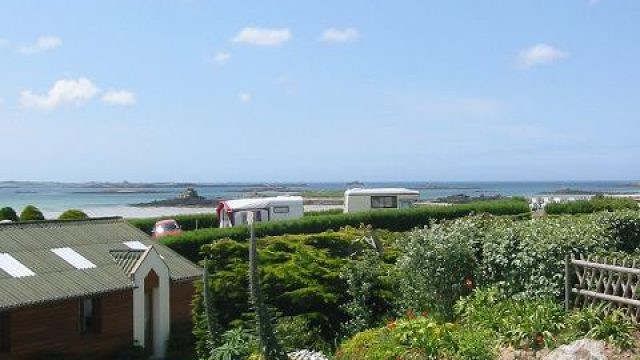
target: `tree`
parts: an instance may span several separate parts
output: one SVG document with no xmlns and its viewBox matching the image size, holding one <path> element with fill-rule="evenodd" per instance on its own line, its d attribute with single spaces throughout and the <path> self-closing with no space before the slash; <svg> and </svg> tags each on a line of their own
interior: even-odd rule
<svg viewBox="0 0 640 360">
<path fill-rule="evenodd" d="M 13 208 L 9 207 L 5 207 L 0 209 L 0 221 L 5 220 L 9 220 L 15 222 L 19 221 L 17 214 Z"/>
<path fill-rule="evenodd" d="M 32 205 L 27 205 L 23 210 L 20 215 L 20 220 L 23 221 L 28 221 L 45 220 L 44 216 L 40 210 L 36 207 Z"/>
<path fill-rule="evenodd" d="M 87 219 L 89 218 L 87 214 L 80 210 L 76 209 L 69 209 L 62 213 L 58 218 L 60 220 L 82 220 Z"/>
</svg>

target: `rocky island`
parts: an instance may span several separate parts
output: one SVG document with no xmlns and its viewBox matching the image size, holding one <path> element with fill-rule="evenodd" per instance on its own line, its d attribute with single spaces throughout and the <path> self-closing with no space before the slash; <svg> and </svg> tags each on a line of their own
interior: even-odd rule
<svg viewBox="0 0 640 360">
<path fill-rule="evenodd" d="M 208 199 L 198 194 L 194 188 L 188 186 L 184 191 L 174 198 L 162 200 L 155 200 L 150 202 L 131 204 L 131 206 L 138 207 L 208 207 L 216 207 L 221 199 Z"/>
</svg>

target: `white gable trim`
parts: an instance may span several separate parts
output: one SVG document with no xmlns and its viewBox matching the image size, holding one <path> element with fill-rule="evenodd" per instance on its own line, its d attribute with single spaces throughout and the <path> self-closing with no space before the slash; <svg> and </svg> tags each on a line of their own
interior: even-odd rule
<svg viewBox="0 0 640 360">
<path fill-rule="evenodd" d="M 153 246 L 147 249 L 132 270 L 132 276 L 135 286 L 133 293 L 133 310 L 134 339 L 138 345 L 145 347 L 151 345 L 153 350 L 153 358 L 163 358 L 165 355 L 167 342 L 169 337 L 170 327 L 170 273 L 168 267 Z M 157 274 L 159 279 L 158 287 L 152 291 L 152 307 L 150 316 L 153 316 L 153 344 L 146 344 L 145 343 L 145 287 L 144 280 L 152 270 Z"/>
</svg>

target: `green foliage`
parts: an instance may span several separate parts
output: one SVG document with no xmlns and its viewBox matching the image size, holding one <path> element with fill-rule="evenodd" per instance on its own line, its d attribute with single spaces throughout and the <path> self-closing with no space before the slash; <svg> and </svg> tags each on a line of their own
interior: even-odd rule
<svg viewBox="0 0 640 360">
<path fill-rule="evenodd" d="M 411 232 L 406 238 L 399 241 L 397 245 L 401 254 L 396 263 L 396 276 L 398 280 L 400 295 L 397 302 L 401 310 L 406 309 L 435 312 L 446 318 L 452 318 L 452 306 L 461 296 L 470 292 L 469 286 L 479 262 L 476 257 L 476 241 L 480 238 L 479 233 L 483 230 L 485 221 L 481 218 L 467 218 L 452 222 L 447 222 L 440 224 L 434 224 L 428 229 L 421 229 Z"/>
<path fill-rule="evenodd" d="M 336 360 L 352 360 L 369 359 L 392 360 L 425 360 L 429 359 L 476 360 L 488 360 L 496 358 L 495 345 L 496 339 L 488 332 L 476 329 L 466 328 L 450 323 L 440 323 L 429 316 L 412 316 L 388 323 L 386 327 L 363 331 L 341 344 L 336 353 Z"/>
<path fill-rule="evenodd" d="M 320 210 L 314 211 L 306 211 L 304 212 L 304 216 L 314 216 L 327 215 L 331 215 L 342 214 L 344 209 L 338 208 L 335 209 Z"/>
<path fill-rule="evenodd" d="M 82 220 L 87 219 L 89 218 L 87 214 L 80 210 L 76 209 L 69 209 L 62 213 L 58 218 L 60 220 Z"/>
<path fill-rule="evenodd" d="M 385 309 L 389 309 L 390 305 L 386 299 L 391 298 L 389 291 L 389 285 L 385 283 L 385 279 L 386 267 L 382 260 L 379 252 L 367 246 L 362 252 L 360 256 L 349 262 L 345 269 L 340 275 L 341 279 L 345 281 L 347 286 L 347 294 L 349 301 L 340 307 L 349 318 L 342 326 L 342 334 L 349 336 L 366 329 L 372 327 L 381 320 L 380 315 L 384 314 Z"/>
<path fill-rule="evenodd" d="M 32 205 L 27 205 L 22 211 L 20 215 L 20 221 L 32 221 L 43 220 L 45 219 L 41 211 L 36 207 Z"/>
<path fill-rule="evenodd" d="M 400 310 L 410 308 L 418 310 L 428 309 L 439 313 L 446 318 L 451 316 L 451 307 L 458 297 L 468 292 L 467 285 L 484 287 L 500 284 L 506 293 L 517 298 L 560 297 L 563 288 L 564 256 L 568 254 L 587 254 L 631 248 L 640 242 L 640 211 L 623 211 L 612 213 L 600 213 L 577 216 L 546 217 L 520 221 L 502 217 L 482 216 L 469 217 L 434 225 L 430 228 L 415 230 L 404 239 L 398 242 L 399 256 L 396 266 L 399 285 Z"/>
<path fill-rule="evenodd" d="M 602 306 L 591 306 L 575 311 L 569 317 L 568 322 L 572 338 L 589 337 L 596 339 L 603 340 L 620 348 L 627 349 L 634 347 L 636 343 L 634 336 L 635 328 L 629 319 L 625 317 L 621 310 L 617 309 L 606 315 Z"/>
<path fill-rule="evenodd" d="M 340 346 L 335 355 L 336 360 L 358 360 L 362 359 L 379 360 L 402 359 L 400 356 L 408 350 L 396 337 L 392 335 L 392 331 L 387 328 L 380 328 L 376 329 L 371 329 L 358 333 Z"/>
<path fill-rule="evenodd" d="M 9 207 L 5 207 L 0 209 L 0 221 L 5 220 L 9 220 L 15 222 L 19 221 L 17 214 L 13 208 Z"/>
<path fill-rule="evenodd" d="M 237 328 L 233 328 L 222 334 L 221 345 L 220 345 L 212 350 L 210 355 L 209 360 L 242 360 L 246 359 L 257 350 L 257 340 L 251 332 L 243 328 L 239 327 Z"/>
<path fill-rule="evenodd" d="M 257 334 L 260 341 L 260 349 L 266 360 L 289 360 L 277 338 L 273 329 L 271 314 L 262 293 L 262 289 L 260 283 L 260 276 L 258 270 L 258 262 L 257 243 L 252 226 L 251 231 L 251 237 L 249 245 L 249 298 L 254 310 Z"/>
<path fill-rule="evenodd" d="M 336 231 L 345 226 L 371 225 L 374 229 L 384 229 L 392 231 L 406 231 L 418 226 L 425 226 L 436 220 L 459 218 L 474 213 L 488 213 L 496 215 L 506 215 L 529 214 L 528 204 L 520 199 L 510 200 L 481 201 L 458 205 L 448 206 L 428 206 L 406 209 L 382 210 L 348 214 L 341 214 L 310 216 L 306 216 L 300 219 L 259 223 L 254 227 L 258 238 L 288 234 L 305 234 L 318 233 L 330 230 Z M 225 238 L 241 241 L 246 241 L 249 236 L 248 228 L 244 225 L 230 228 L 216 228 L 188 231 L 178 236 L 172 236 L 164 237 L 161 241 L 182 255 L 194 261 L 201 257 L 200 250 L 203 245 L 210 244 L 217 240 Z"/>
<path fill-rule="evenodd" d="M 496 334 L 501 342 L 517 348 L 535 349 L 552 344 L 555 338 L 565 327 L 564 311 L 552 298 L 544 298 L 532 300 L 518 300 L 507 297 L 500 291 L 495 288 L 491 288 L 487 290 L 476 290 L 473 295 L 462 299 L 455 306 L 456 314 L 464 326 Z"/>
<path fill-rule="evenodd" d="M 327 351 L 331 348 L 326 342 L 322 340 L 320 329 L 312 324 L 312 320 L 306 316 L 300 315 L 301 316 L 283 317 L 278 318 L 275 329 L 276 334 L 286 352 L 290 352 L 302 349 L 312 349 L 318 351 Z"/>
<path fill-rule="evenodd" d="M 205 213 L 201 214 L 178 215 L 148 218 L 136 218 L 128 219 L 127 221 L 136 227 L 148 234 L 151 234 L 154 226 L 157 221 L 168 219 L 175 219 L 184 231 L 188 231 L 195 230 L 197 224 L 197 229 L 216 228 L 219 226 L 219 222 L 215 213 Z"/>
<path fill-rule="evenodd" d="M 614 211 L 627 209 L 638 210 L 639 206 L 637 202 L 629 198 L 596 196 L 589 200 L 580 200 L 563 203 L 552 203 L 545 206 L 545 213 L 550 215 L 571 214 L 577 214 L 592 213 L 602 211 Z"/>
</svg>

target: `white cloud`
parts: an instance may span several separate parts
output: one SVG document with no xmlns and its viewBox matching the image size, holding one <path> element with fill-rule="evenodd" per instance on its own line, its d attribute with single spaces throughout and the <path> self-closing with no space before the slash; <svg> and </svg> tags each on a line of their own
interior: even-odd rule
<svg viewBox="0 0 640 360">
<path fill-rule="evenodd" d="M 518 58 L 518 65 L 524 68 L 528 68 L 542 64 L 550 64 L 563 59 L 569 56 L 569 54 L 544 43 L 539 43 L 526 49 L 521 52 Z"/>
<path fill-rule="evenodd" d="M 242 43 L 250 45 L 272 47 L 281 45 L 291 39 L 291 33 L 288 28 L 272 28 L 248 27 L 241 30 L 231 41 L 235 43 Z"/>
<path fill-rule="evenodd" d="M 116 105 L 132 105 L 136 103 L 136 98 L 135 94 L 129 91 L 123 90 L 109 90 L 102 96 L 102 100 L 105 102 Z"/>
<path fill-rule="evenodd" d="M 89 80 L 85 78 L 80 78 L 76 80 L 57 80 L 45 95 L 40 95 L 35 94 L 30 90 L 26 90 L 21 93 L 20 103 L 22 108 L 32 108 L 44 110 L 50 110 L 64 103 L 79 103 L 87 101 L 93 98 L 100 90 Z"/>
<path fill-rule="evenodd" d="M 320 38 L 321 41 L 332 43 L 343 43 L 357 40 L 359 37 L 359 32 L 353 28 L 339 29 L 331 28 L 324 31 Z"/>
<path fill-rule="evenodd" d="M 231 53 L 227 52 L 219 52 L 214 55 L 213 60 L 217 63 L 221 65 L 223 65 L 230 61 L 232 57 Z"/>
<path fill-rule="evenodd" d="M 23 46 L 18 50 L 24 54 L 32 54 L 39 53 L 45 51 L 54 49 L 62 45 L 62 41 L 59 37 L 55 36 L 47 35 L 49 36 L 42 36 L 37 39 L 35 43 L 28 45 Z"/>
<path fill-rule="evenodd" d="M 238 94 L 238 100 L 243 103 L 248 103 L 252 100 L 252 96 L 251 93 L 246 92 L 242 92 Z"/>
</svg>

